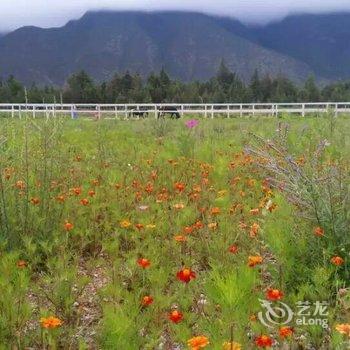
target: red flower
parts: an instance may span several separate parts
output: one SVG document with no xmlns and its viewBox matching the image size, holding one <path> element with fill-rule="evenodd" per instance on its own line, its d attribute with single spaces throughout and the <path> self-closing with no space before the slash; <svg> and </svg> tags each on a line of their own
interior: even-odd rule
<svg viewBox="0 0 350 350">
<path fill-rule="evenodd" d="M 211 209 L 211 213 L 212 215 L 216 215 L 220 214 L 220 208 L 219 207 L 215 207 Z"/>
<path fill-rule="evenodd" d="M 266 297 L 269 301 L 270 300 L 274 301 L 282 299 L 284 294 L 283 293 L 283 292 L 277 289 L 268 289 L 267 294 L 266 292 Z"/>
<path fill-rule="evenodd" d="M 84 198 L 80 200 L 81 205 L 86 206 L 89 204 L 89 200 L 85 198 Z"/>
<path fill-rule="evenodd" d="M 179 323 L 183 319 L 183 315 L 180 311 L 176 310 L 172 311 L 171 311 L 169 315 L 169 320 L 170 320 L 174 323 Z"/>
<path fill-rule="evenodd" d="M 89 196 L 92 197 L 95 195 L 95 191 L 93 190 L 89 190 L 88 193 Z"/>
<path fill-rule="evenodd" d="M 76 187 L 72 189 L 73 193 L 77 196 L 81 194 L 82 190 L 81 187 Z"/>
<path fill-rule="evenodd" d="M 196 274 L 191 269 L 187 268 L 184 268 L 178 272 L 177 273 L 177 278 L 181 281 L 185 283 L 191 282 L 190 281 L 191 279 L 195 279 L 196 278 Z"/>
<path fill-rule="evenodd" d="M 68 231 L 72 230 L 74 227 L 75 226 L 71 223 L 67 221 L 66 221 L 64 225 L 65 230 Z"/>
<path fill-rule="evenodd" d="M 273 342 L 271 338 L 269 336 L 265 335 L 261 335 L 255 339 L 255 344 L 259 347 L 265 348 L 270 347 L 271 347 Z"/>
<path fill-rule="evenodd" d="M 237 253 L 238 249 L 239 248 L 235 245 L 231 245 L 233 246 L 230 246 L 229 251 L 230 253 L 235 254 Z"/>
<path fill-rule="evenodd" d="M 338 256 L 333 257 L 331 259 L 331 263 L 337 266 L 340 266 L 344 264 L 344 259 Z"/>
<path fill-rule="evenodd" d="M 314 230 L 314 234 L 317 236 L 324 236 L 324 229 L 320 227 L 315 227 Z"/>
<path fill-rule="evenodd" d="M 279 329 L 279 333 L 280 337 L 284 338 L 288 337 L 292 335 L 294 331 L 293 328 L 286 326 L 284 326 Z"/>
<path fill-rule="evenodd" d="M 36 205 L 40 204 L 40 199 L 38 197 L 35 197 L 31 198 L 30 202 L 34 205 Z"/>
<path fill-rule="evenodd" d="M 174 185 L 174 188 L 179 192 L 183 192 L 186 186 L 185 184 L 180 182 L 176 182 Z"/>
<path fill-rule="evenodd" d="M 154 301 L 152 296 L 144 296 L 142 299 L 141 304 L 146 307 L 147 306 L 151 305 L 153 302 Z"/>
<path fill-rule="evenodd" d="M 141 258 L 137 260 L 138 265 L 143 268 L 145 269 L 149 267 L 151 264 L 149 260 L 144 258 Z"/>
</svg>

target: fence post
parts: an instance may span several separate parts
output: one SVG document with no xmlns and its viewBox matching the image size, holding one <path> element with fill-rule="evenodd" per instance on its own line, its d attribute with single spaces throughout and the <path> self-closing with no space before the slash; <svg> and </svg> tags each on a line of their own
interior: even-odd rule
<svg viewBox="0 0 350 350">
<path fill-rule="evenodd" d="M 125 103 L 124 108 L 125 120 L 128 120 L 128 115 L 127 106 Z"/>
<path fill-rule="evenodd" d="M 154 107 L 155 120 L 156 119 L 158 119 L 158 109 L 156 104 Z"/>
<path fill-rule="evenodd" d="M 33 113 L 33 119 L 37 118 L 36 117 L 36 112 L 35 114 L 36 110 L 36 108 L 34 104 L 33 106 L 33 110 L 32 115 Z"/>
<path fill-rule="evenodd" d="M 12 105 L 11 112 L 12 118 L 14 118 L 14 105 Z"/>
<path fill-rule="evenodd" d="M 242 112 L 243 108 L 243 106 L 244 105 L 240 104 L 240 117 L 244 116 L 243 115 L 243 110 Z"/>
<path fill-rule="evenodd" d="M 181 118 L 185 117 L 184 116 L 184 105 L 181 105 Z"/>
<path fill-rule="evenodd" d="M 207 117 L 207 106 L 205 103 L 204 108 L 204 115 L 206 119 Z"/>
<path fill-rule="evenodd" d="M 305 117 L 305 103 L 303 103 L 302 106 L 302 117 Z"/>
<path fill-rule="evenodd" d="M 230 118 L 230 108 L 228 104 L 227 107 L 227 118 Z"/>
<path fill-rule="evenodd" d="M 213 120 L 214 116 L 214 105 L 211 105 L 211 117 Z"/>
<path fill-rule="evenodd" d="M 339 116 L 338 115 L 338 103 L 336 103 L 335 106 L 335 117 Z"/>
<path fill-rule="evenodd" d="M 22 116 L 21 109 L 21 105 L 19 105 L 19 117 L 21 120 Z"/>
</svg>

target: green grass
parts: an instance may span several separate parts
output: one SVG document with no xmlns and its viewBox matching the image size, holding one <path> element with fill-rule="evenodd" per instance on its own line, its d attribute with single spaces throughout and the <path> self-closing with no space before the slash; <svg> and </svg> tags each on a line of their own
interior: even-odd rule
<svg viewBox="0 0 350 350">
<path fill-rule="evenodd" d="M 139 120 L 135 121 L 71 119 L 19 119 L 1 118 L 0 133 L 0 293 L 0 348 L 71 349 L 185 349 L 190 338 L 201 335 L 209 339 L 208 349 L 223 349 L 223 343 L 233 341 L 241 344 L 242 349 L 255 349 L 257 338 L 263 334 L 272 338 L 275 349 L 309 349 L 346 349 L 347 336 L 335 330 L 336 324 L 348 323 L 350 306 L 349 281 L 350 276 L 349 203 L 350 118 L 329 116 L 302 118 L 294 116 L 200 120 L 198 127 L 187 129 L 183 120 Z M 288 325 L 294 329 L 291 337 L 283 338 L 278 334 L 282 323 L 267 329 L 257 317 L 262 308 L 258 299 L 266 299 L 266 292 L 271 288 L 283 291 L 283 301 L 297 312 L 297 301 L 328 302 L 328 330 L 318 326 L 297 325 L 294 320 Z M 39 319 L 53 315 L 64 323 L 56 328 L 44 328 Z M 190 268 L 197 276 L 188 283 L 182 283 L 176 273 L 185 267 Z M 169 313 L 176 309 L 184 315 L 177 325 L 169 320 Z M 249 256 L 262 256 L 262 264 L 248 266 Z M 136 263 L 140 257 L 148 259 L 151 265 L 144 270 Z M 146 307 L 142 305 L 143 296 L 152 296 L 154 302 Z M 336 255 L 344 261 L 338 266 L 330 261 Z M 314 227 L 322 227 L 324 236 L 314 235 Z M 239 248 L 235 254 L 228 250 L 233 244 Z M 258 230 L 252 233 L 254 223 Z M 180 243 L 178 235 L 186 240 Z M 253 215 L 252 209 L 260 209 Z"/>
</svg>

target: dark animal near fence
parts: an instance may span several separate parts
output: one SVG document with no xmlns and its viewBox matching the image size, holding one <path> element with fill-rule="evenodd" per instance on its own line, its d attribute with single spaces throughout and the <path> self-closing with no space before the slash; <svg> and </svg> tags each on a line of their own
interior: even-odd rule
<svg viewBox="0 0 350 350">
<path fill-rule="evenodd" d="M 133 109 L 128 112 L 134 117 L 147 118 L 148 118 L 148 110 L 142 109 Z"/>
<path fill-rule="evenodd" d="M 173 106 L 163 106 L 158 109 L 159 113 L 159 117 L 160 117 L 164 118 L 166 115 L 170 115 L 171 118 L 174 118 L 179 119 L 180 117 L 180 113 L 179 113 L 177 108 Z"/>
</svg>

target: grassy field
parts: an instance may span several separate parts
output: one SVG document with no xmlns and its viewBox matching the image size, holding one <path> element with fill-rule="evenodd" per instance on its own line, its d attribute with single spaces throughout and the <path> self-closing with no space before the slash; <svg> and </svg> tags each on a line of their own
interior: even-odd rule
<svg viewBox="0 0 350 350">
<path fill-rule="evenodd" d="M 201 120 L 186 125 L 186 120 L 101 121 L 60 119 L 44 120 L 2 118 L 0 126 L 0 349 L 106 349 L 127 350 L 148 349 L 181 350 L 220 349 L 229 350 L 267 348 L 280 349 L 348 349 L 350 337 L 350 192 L 350 119 L 329 116 L 317 118 L 287 117 Z"/>
</svg>

